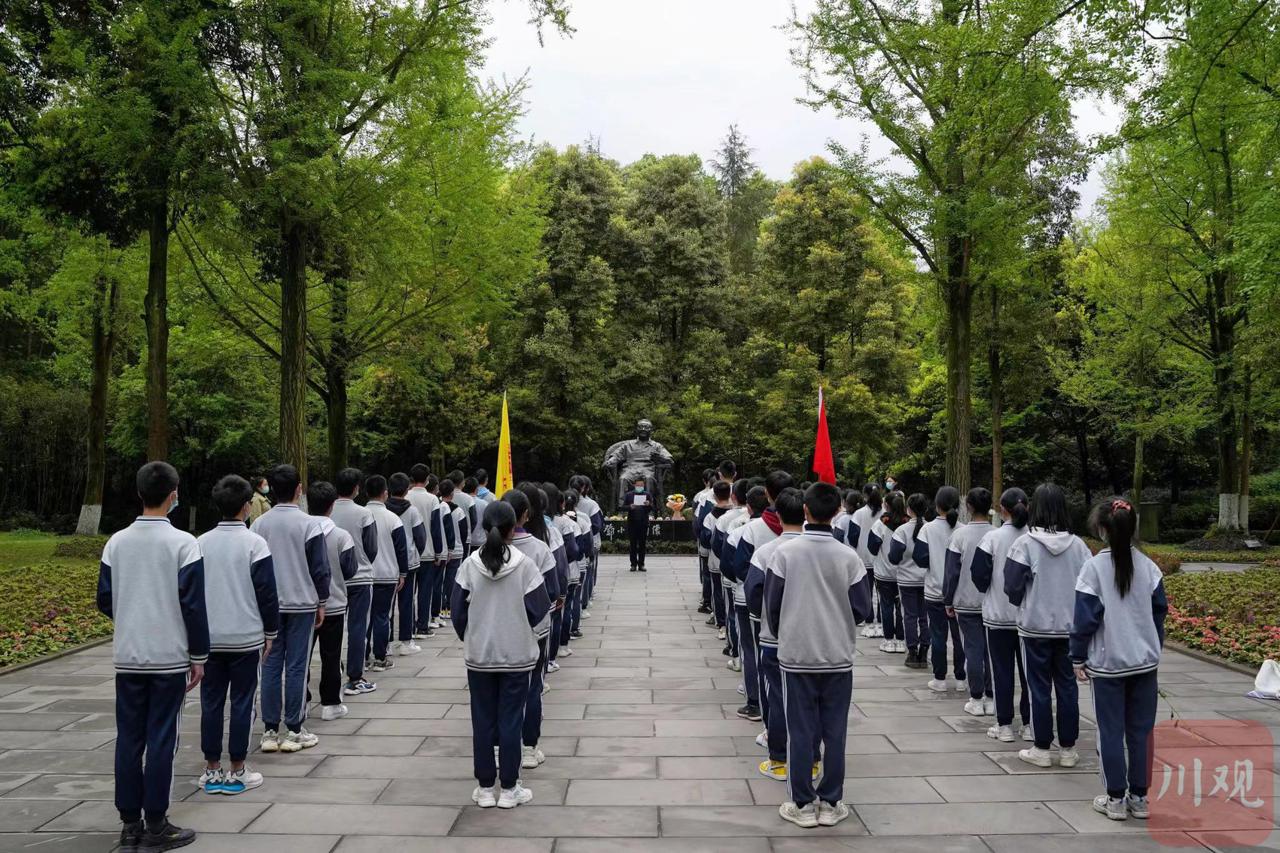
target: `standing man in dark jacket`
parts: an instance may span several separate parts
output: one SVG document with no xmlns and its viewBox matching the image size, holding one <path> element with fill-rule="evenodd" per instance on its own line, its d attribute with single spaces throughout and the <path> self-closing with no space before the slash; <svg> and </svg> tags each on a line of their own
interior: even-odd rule
<svg viewBox="0 0 1280 853">
<path fill-rule="evenodd" d="M 648 524 L 654 513 L 654 503 L 647 490 L 647 478 L 639 477 L 634 480 L 633 484 L 625 493 L 623 502 L 628 516 L 628 533 L 630 549 L 630 572 L 646 571 L 644 563 L 647 547 Z"/>
</svg>

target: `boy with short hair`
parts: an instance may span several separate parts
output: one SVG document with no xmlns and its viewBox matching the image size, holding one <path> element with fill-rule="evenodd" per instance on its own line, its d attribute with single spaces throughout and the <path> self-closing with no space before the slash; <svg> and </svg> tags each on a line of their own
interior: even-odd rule
<svg viewBox="0 0 1280 853">
<path fill-rule="evenodd" d="M 590 523 L 592 535 L 590 554 L 586 555 L 586 573 L 583 578 L 580 593 L 582 600 L 580 617 L 584 619 L 590 618 L 589 605 L 593 597 L 598 570 L 598 561 L 601 548 L 604 519 L 601 507 L 595 499 L 592 481 L 585 475 L 576 475 L 569 480 L 571 485 L 579 494 L 578 514 L 586 516 Z"/>
<path fill-rule="evenodd" d="M 726 614 L 735 620 L 739 666 L 744 676 L 743 691 L 747 701 L 736 713 L 740 717 L 754 722 L 763 720 L 760 704 L 757 645 L 745 597 L 745 583 L 756 544 L 762 544 L 776 537 L 781 529 L 779 523 L 776 533 L 763 516 L 771 508 L 767 491 L 763 486 L 754 486 L 747 492 L 745 522 L 730 531 L 722 552 L 726 558 L 722 563 L 722 577 L 732 577 L 731 614 Z M 771 513 L 771 516 L 776 524 L 776 513 Z"/>
<path fill-rule="evenodd" d="M 491 503 L 497 498 L 488 487 L 489 477 L 488 473 L 485 469 L 481 468 L 476 470 L 474 476 L 478 484 L 476 495 L 487 503 Z M 479 516 L 481 522 L 483 519 L 483 515 Z"/>
<path fill-rule="evenodd" d="M 448 557 L 445 568 L 443 583 L 443 600 L 446 604 L 452 600 L 456 574 L 464 558 L 470 533 L 467 510 L 458 502 L 459 493 L 456 483 L 451 479 L 446 479 L 440 482 L 441 517 L 444 529 Z"/>
<path fill-rule="evenodd" d="M 444 571 L 443 532 L 438 514 L 439 500 L 428 483 L 434 479 L 425 463 L 415 463 L 408 473 L 413 484 L 406 495 L 407 500 L 416 508 L 427 530 L 427 535 L 421 551 L 416 589 L 416 615 L 412 639 L 421 639 L 433 636 L 436 628 L 441 627 L 435 618 L 439 605 L 438 597 L 441 577 Z"/>
<path fill-rule="evenodd" d="M 466 477 L 461 469 L 454 469 L 447 478 L 454 484 L 453 503 L 464 510 L 467 533 L 462 543 L 463 547 L 462 559 L 469 555 L 471 549 L 470 538 L 470 532 L 479 526 L 480 519 L 475 513 L 475 505 L 473 496 L 465 491 L 464 484 Z"/>
<path fill-rule="evenodd" d="M 485 510 L 491 501 L 480 495 L 478 478 L 470 477 L 465 479 L 462 487 L 464 493 L 471 497 L 473 504 L 472 514 L 476 520 L 470 530 L 470 550 L 474 551 L 483 545 L 486 537 L 482 522 Z"/>
<path fill-rule="evenodd" d="M 143 506 L 143 515 L 108 540 L 102 555 L 96 599 L 97 608 L 114 622 L 112 658 L 116 672 L 115 804 L 123 824 L 119 843 L 122 850 L 170 850 L 192 843 L 195 832 L 172 825 L 167 818 L 179 720 L 185 693 L 201 682 L 209 648 L 202 556 L 196 538 L 171 526 L 167 516 L 178 503 L 178 473 L 169 463 L 155 461 L 142 466 L 136 477 L 136 487 Z"/>
<path fill-rule="evenodd" d="M 322 708 L 322 720 L 329 721 L 340 719 L 348 714 L 348 708 L 341 702 L 342 686 L 341 666 L 343 629 L 348 606 L 347 584 L 356 574 L 358 567 L 355 542 L 345 529 L 338 527 L 331 517 L 338 495 L 335 487 L 328 482 L 318 481 L 308 489 L 308 512 L 319 520 L 325 538 L 326 552 L 331 571 L 330 595 L 323 621 L 315 635 L 315 642 L 320 648 L 321 668 L 319 691 Z"/>
<path fill-rule="evenodd" d="M 862 580 L 867 571 L 860 558 L 832 536 L 830 524 L 842 501 L 836 486 L 820 482 L 808 487 L 804 500 L 807 523 L 802 536 L 777 548 L 768 567 L 764 588 L 764 604 L 771 624 L 777 627 L 778 659 L 782 674 L 788 738 L 790 800 L 779 807 L 780 817 L 801 827 L 834 826 L 851 813 L 842 800 L 846 743 L 857 622 L 872 618 L 871 599 Z M 804 770 L 816 762 L 815 742 L 821 740 L 823 771 L 815 792 L 812 776 Z"/>
<path fill-rule="evenodd" d="M 691 503 L 693 514 L 692 532 L 695 545 L 698 550 L 699 578 L 702 585 L 701 597 L 697 613 L 712 614 L 711 600 L 710 574 L 707 565 L 707 555 L 698 542 L 702 519 L 714 503 L 712 490 L 712 486 L 716 478 L 716 471 L 712 468 L 708 468 L 703 471 L 702 478 L 705 487 L 695 495 Z"/>
<path fill-rule="evenodd" d="M 720 629 L 719 639 L 724 639 L 725 623 L 726 616 L 724 607 L 723 586 L 719 562 L 712 550 L 713 541 L 717 523 L 731 508 L 732 485 L 729 481 L 721 479 L 713 484 L 712 505 L 703 517 L 699 532 L 699 548 L 707 554 L 708 573 L 711 579 L 711 602 L 714 610 L 707 623 Z"/>
<path fill-rule="evenodd" d="M 315 746 L 319 739 L 302 725 L 306 717 L 305 693 L 313 630 L 323 622 L 330 586 L 330 573 L 323 532 L 317 519 L 306 514 L 299 505 L 302 490 L 301 477 L 292 465 L 280 464 L 268 472 L 268 479 L 277 503 L 253 524 L 252 530 L 266 540 L 273 558 L 280 612 L 280 628 L 278 636 L 262 665 L 261 711 L 265 727 L 260 747 L 263 752 L 294 752 Z M 282 720 L 282 692 L 283 696 L 283 719 L 288 732 L 282 737 L 277 733 Z"/>
<path fill-rule="evenodd" d="M 334 484 L 337 496 L 328 517 L 351 538 L 355 547 L 356 569 L 354 575 L 344 581 L 347 603 L 346 627 L 347 631 L 346 672 L 347 681 L 342 690 L 343 695 L 354 696 L 374 692 L 378 686 L 364 678 L 366 655 L 366 646 L 371 608 L 373 573 L 373 562 L 378 556 L 378 538 L 377 529 L 370 511 L 355 502 L 363 476 L 359 469 L 349 467 L 338 472 Z"/>
<path fill-rule="evenodd" d="M 423 650 L 414 640 L 416 588 L 420 581 L 422 555 L 427 546 L 427 534 L 425 522 L 416 507 L 407 497 L 411 481 L 407 474 L 396 472 L 389 480 L 390 497 L 386 501 L 387 508 L 399 516 L 407 532 L 408 571 L 398 593 L 397 653 L 402 656 L 417 654 Z"/>
<path fill-rule="evenodd" d="M 246 480 L 234 474 L 223 477 L 215 486 L 211 495 L 222 519 L 219 525 L 197 539 L 204 562 L 205 594 L 210 632 L 210 653 L 201 687 L 201 748 L 207 765 L 196 784 L 207 793 L 234 795 L 263 784 L 262 774 L 245 767 L 251 732 L 260 661 L 276 637 L 279 625 L 279 609 L 272 557 L 266 541 L 243 523 L 252 509 L 253 488 Z M 230 716 L 228 746 L 231 769 L 224 771 L 221 764 L 224 711 L 230 692 Z"/>
<path fill-rule="evenodd" d="M 735 582 L 732 561 L 735 555 L 726 553 L 725 544 L 730 532 L 747 521 L 746 496 L 752 484 L 747 480 L 743 479 L 734 482 L 731 491 L 731 508 L 717 520 L 712 536 L 711 552 L 721 576 L 722 611 L 725 615 L 725 629 L 720 632 L 719 639 L 727 640 L 723 652 L 729 659 L 726 666 L 733 671 L 740 671 L 737 624 L 733 601 Z"/>
<path fill-rule="evenodd" d="M 386 477 L 372 474 L 365 482 L 365 492 L 368 497 L 366 507 L 373 517 L 378 537 L 378 555 L 373 564 L 373 577 L 369 640 L 371 644 L 372 663 L 368 667 L 370 671 L 381 672 L 394 667 L 388 655 L 392 611 L 396 594 L 403 586 L 409 566 L 407 533 L 400 518 L 386 506 L 388 486 Z"/>
</svg>

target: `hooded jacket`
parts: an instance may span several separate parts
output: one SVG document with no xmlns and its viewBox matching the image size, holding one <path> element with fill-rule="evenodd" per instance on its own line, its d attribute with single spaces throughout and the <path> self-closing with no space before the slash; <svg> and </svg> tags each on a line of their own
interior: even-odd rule
<svg viewBox="0 0 1280 853">
<path fill-rule="evenodd" d="M 774 510 L 770 507 L 759 517 L 751 520 L 739 529 L 735 548 L 734 571 L 737 581 L 734 591 L 734 601 L 736 606 L 747 606 L 746 593 L 746 582 L 749 577 L 752 558 L 757 550 L 764 545 L 777 539 L 781 530 L 781 522 Z"/>
<path fill-rule="evenodd" d="M 914 556 L 916 541 L 915 537 L 916 523 L 915 519 L 909 519 L 894 530 L 888 549 L 889 562 L 897 567 L 895 575 L 899 587 L 920 588 L 924 586 L 926 569 L 916 563 Z M 922 523 L 920 532 L 924 532 Z"/>
<path fill-rule="evenodd" d="M 917 565 L 925 568 L 924 598 L 928 601 L 939 603 L 943 602 L 943 588 L 946 558 L 946 553 L 955 530 L 947 521 L 945 517 L 941 516 L 923 525 L 917 537 L 913 549 L 913 558 Z"/>
<path fill-rule="evenodd" d="M 983 537 L 974 556 L 971 572 L 975 586 L 985 593 L 982 606 L 984 625 L 991 628 L 1016 629 L 1019 608 L 1010 602 L 1004 588 L 1005 566 L 1009 552 L 1015 542 L 1026 533 L 1025 528 L 1019 528 L 1009 522 L 987 532 Z"/>
<path fill-rule="evenodd" d="M 1011 548 L 1005 564 L 1004 586 L 1010 602 L 1019 606 L 1018 627 L 1021 637 L 1060 639 L 1068 637 L 1072 630 L 1076 581 L 1082 567 L 1091 557 L 1089 549 L 1080 538 L 1071 533 L 1033 528 L 1017 540 Z"/>
<path fill-rule="evenodd" d="M 948 545 L 944 575 L 943 602 L 957 612 L 975 615 L 981 613 L 985 594 L 975 584 L 971 571 L 975 554 L 982 539 L 992 529 L 989 521 L 973 521 L 957 528 Z"/>
<path fill-rule="evenodd" d="M 1105 549 L 1084 564 L 1076 581 L 1074 622 L 1070 640 L 1072 662 L 1084 663 L 1089 674 L 1095 677 L 1121 677 L 1155 671 L 1159 664 L 1164 637 L 1164 625 L 1168 607 L 1160 569 L 1144 553 L 1132 548 L 1133 573 L 1127 594 L 1121 595 L 1115 581 L 1115 568 L 1111 550 Z"/>
<path fill-rule="evenodd" d="M 458 569 L 451 605 L 452 623 L 457 635 L 464 643 L 464 664 L 469 669 L 487 672 L 528 672 L 536 667 L 539 657 L 538 641 L 532 626 L 545 620 L 550 611 L 551 601 L 546 592 L 543 578 L 532 561 L 518 548 L 508 546 L 504 551 L 503 562 L 496 573 L 490 573 L 481 560 L 480 552 L 473 553 Z"/>
<path fill-rule="evenodd" d="M 512 546 L 523 553 L 531 562 L 543 579 L 548 600 L 554 600 L 561 595 L 557 582 L 556 562 L 552 552 L 546 543 L 523 530 L 518 528 L 512 541 Z M 551 619 L 549 612 L 533 627 L 536 638 L 540 640 L 548 636 L 550 632 Z"/>
</svg>

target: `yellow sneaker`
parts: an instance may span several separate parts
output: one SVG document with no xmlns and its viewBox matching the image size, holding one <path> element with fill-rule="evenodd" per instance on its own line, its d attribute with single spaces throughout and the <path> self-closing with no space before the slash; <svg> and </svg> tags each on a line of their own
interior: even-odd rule
<svg viewBox="0 0 1280 853">
<path fill-rule="evenodd" d="M 822 766 L 820 762 L 815 762 L 812 769 L 812 777 L 815 781 L 821 776 L 822 770 Z"/>
<path fill-rule="evenodd" d="M 784 762 L 777 762 L 770 760 L 765 760 L 758 765 L 758 769 L 761 774 L 767 778 L 779 781 L 786 781 L 788 777 L 787 774 L 787 764 Z"/>
</svg>

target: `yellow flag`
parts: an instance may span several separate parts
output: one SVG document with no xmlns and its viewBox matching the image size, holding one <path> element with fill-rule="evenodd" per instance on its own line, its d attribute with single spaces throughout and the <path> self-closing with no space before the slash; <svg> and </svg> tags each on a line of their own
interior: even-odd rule
<svg viewBox="0 0 1280 853">
<path fill-rule="evenodd" d="M 507 399 L 506 393 L 504 392 L 502 411 L 495 486 L 495 494 L 499 498 L 514 487 L 512 466 L 510 434 Z"/>
</svg>

